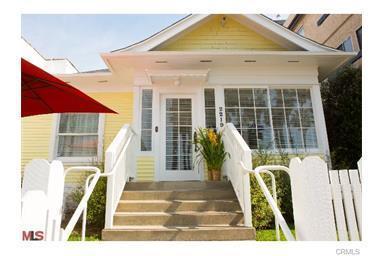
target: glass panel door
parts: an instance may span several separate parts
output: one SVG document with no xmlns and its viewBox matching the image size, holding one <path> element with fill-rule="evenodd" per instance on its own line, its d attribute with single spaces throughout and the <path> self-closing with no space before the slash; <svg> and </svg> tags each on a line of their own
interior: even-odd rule
<svg viewBox="0 0 384 256">
<path fill-rule="evenodd" d="M 192 135 L 193 131 L 192 126 L 192 100 L 189 98 L 182 99 L 176 98 L 167 98 L 165 103 L 166 105 L 166 137 L 165 141 L 166 153 L 166 171 L 173 171 L 184 170 L 182 171 L 192 170 Z"/>
<path fill-rule="evenodd" d="M 163 172 L 162 176 L 164 180 L 190 180 L 199 179 L 197 170 L 195 170 L 193 163 L 194 152 L 193 147 L 193 134 L 194 130 L 193 117 L 193 96 L 171 95 L 163 97 L 163 115 L 162 115 L 164 127 L 162 143 L 163 152 L 162 156 L 163 160 Z"/>
</svg>

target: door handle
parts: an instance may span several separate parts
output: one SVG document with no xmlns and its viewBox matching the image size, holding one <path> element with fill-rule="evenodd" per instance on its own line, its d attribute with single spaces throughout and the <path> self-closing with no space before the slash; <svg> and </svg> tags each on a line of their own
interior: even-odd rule
<svg viewBox="0 0 384 256">
<path fill-rule="evenodd" d="M 158 130 L 158 126 L 155 126 L 155 131 L 157 134 Z"/>
</svg>

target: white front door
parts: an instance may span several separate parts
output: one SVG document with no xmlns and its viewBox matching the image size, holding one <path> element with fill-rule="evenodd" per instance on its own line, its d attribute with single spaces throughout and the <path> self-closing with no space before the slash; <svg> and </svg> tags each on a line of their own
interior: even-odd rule
<svg viewBox="0 0 384 256">
<path fill-rule="evenodd" d="M 199 180 L 200 178 L 198 168 L 194 162 L 195 152 L 194 153 L 193 136 L 196 125 L 196 114 L 194 113 L 195 105 L 194 95 L 165 94 L 161 96 L 161 109 L 160 146 L 160 180 Z"/>
</svg>

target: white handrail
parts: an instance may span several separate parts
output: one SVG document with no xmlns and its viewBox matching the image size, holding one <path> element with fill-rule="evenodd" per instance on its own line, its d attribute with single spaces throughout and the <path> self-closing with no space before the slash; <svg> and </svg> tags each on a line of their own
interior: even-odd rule
<svg viewBox="0 0 384 256">
<path fill-rule="evenodd" d="M 232 123 L 228 123 L 224 126 L 223 133 L 223 140 L 226 152 L 230 153 L 230 158 L 226 160 L 223 166 L 223 172 L 228 178 L 230 180 L 244 215 L 244 225 L 250 227 L 252 226 L 252 212 L 251 207 L 250 184 L 249 173 L 242 171 L 239 165 L 240 162 L 244 163 L 248 168 L 252 168 L 252 153 L 249 147 L 236 129 Z"/>
<path fill-rule="evenodd" d="M 133 162 L 128 161 L 128 156 L 134 159 L 133 155 L 134 151 L 132 151 L 129 155 L 127 151 L 129 147 L 132 143 L 133 137 L 137 133 L 126 123 L 120 130 L 108 148 L 106 152 L 105 169 L 103 176 L 108 176 L 107 187 L 106 205 L 105 220 L 105 228 L 111 228 L 113 224 L 113 216 L 115 211 L 117 207 L 118 201 L 122 193 L 130 171 L 129 164 L 132 164 Z"/>
<path fill-rule="evenodd" d="M 65 241 L 67 241 L 75 226 L 82 213 L 84 213 L 84 209 L 86 209 L 87 205 L 87 203 L 100 177 L 101 173 L 100 169 L 96 167 L 90 166 L 83 166 L 79 167 L 71 167 L 67 169 L 64 173 L 65 178 L 67 174 L 72 171 L 92 171 L 96 173 L 92 174 L 94 177 L 90 185 L 85 187 L 85 192 L 81 200 L 65 229 L 61 229 L 61 231 L 60 240 Z M 84 221 L 83 226 L 84 228 L 85 223 Z"/>
<path fill-rule="evenodd" d="M 277 195 L 276 186 L 276 182 L 274 174 L 270 171 L 266 170 L 263 170 L 259 172 L 262 173 L 264 173 L 269 175 L 271 179 L 272 187 L 272 195 L 275 202 L 277 203 Z M 275 224 L 276 240 L 279 241 L 280 241 L 280 226 L 278 221 L 277 218 L 273 218 L 275 219 Z"/>
<path fill-rule="evenodd" d="M 254 170 L 247 168 L 241 161 L 240 164 L 242 166 L 243 170 L 249 173 L 253 173 L 255 176 L 257 181 L 273 212 L 275 217 L 275 221 L 277 221 L 282 229 L 283 232 L 285 236 L 288 241 L 296 241 L 286 222 L 281 212 L 278 207 L 276 202 L 267 187 L 265 183 L 260 174 L 266 171 L 271 171 L 282 170 L 288 173 L 289 175 L 289 170 L 287 167 L 278 165 L 269 165 L 256 167 Z"/>
</svg>

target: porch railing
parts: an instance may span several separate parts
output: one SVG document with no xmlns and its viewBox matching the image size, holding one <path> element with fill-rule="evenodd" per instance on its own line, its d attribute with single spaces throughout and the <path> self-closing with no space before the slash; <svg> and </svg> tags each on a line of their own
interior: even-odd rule
<svg viewBox="0 0 384 256">
<path fill-rule="evenodd" d="M 276 232 L 277 239 L 280 240 L 279 229 L 281 228 L 287 240 L 294 241 L 295 239 L 290 230 L 282 214 L 277 205 L 277 199 L 275 181 L 273 173 L 270 171 L 278 170 L 289 171 L 288 167 L 280 166 L 262 166 L 252 169 L 252 153 L 249 147 L 232 123 L 227 123 L 223 130 L 223 139 L 226 150 L 230 155 L 230 159 L 226 161 L 223 167 L 224 174 L 227 175 L 231 182 L 244 214 L 244 224 L 247 226 L 252 226 L 252 217 L 250 191 L 250 185 L 249 174 L 254 174 L 259 185 L 263 193 L 275 216 Z M 272 177 L 272 183 L 273 197 L 261 176 L 260 173 L 266 173 Z"/>
<path fill-rule="evenodd" d="M 126 183 L 130 176 L 134 176 L 135 167 L 134 169 L 135 149 L 135 136 L 136 134 L 129 124 L 125 124 L 120 130 L 106 151 L 105 160 L 105 170 L 102 176 L 107 176 L 108 180 L 107 181 L 106 207 L 105 218 L 105 228 L 112 228 L 113 224 L 113 216 L 115 212 Z"/>
<path fill-rule="evenodd" d="M 228 123 L 224 126 L 223 133 L 223 140 L 225 147 L 226 151 L 230 154 L 230 158 L 224 163 L 223 168 L 223 174 L 227 176 L 231 182 L 239 202 L 244 214 L 244 224 L 249 227 L 253 226 L 252 225 L 252 213 L 251 209 L 250 186 L 249 172 L 243 171 L 245 169 L 241 167 L 241 163 L 248 169 L 252 169 L 252 153 L 249 147 L 236 129 L 233 124 Z"/>
</svg>

